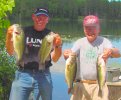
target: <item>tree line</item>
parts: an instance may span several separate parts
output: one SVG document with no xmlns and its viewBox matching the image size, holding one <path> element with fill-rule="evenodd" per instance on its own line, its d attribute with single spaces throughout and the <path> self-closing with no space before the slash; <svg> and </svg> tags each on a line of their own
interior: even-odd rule
<svg viewBox="0 0 121 100">
<path fill-rule="evenodd" d="M 111 0 L 110 2 L 107 0 L 15 0 L 15 3 L 16 5 L 13 11 L 13 13 L 10 17 L 11 20 L 14 20 L 14 22 L 23 20 L 24 19 L 29 19 L 35 8 L 40 7 L 47 8 L 49 10 L 51 18 L 64 18 L 73 19 L 77 19 L 89 14 L 93 14 L 99 16 L 100 18 L 107 19 L 116 20 L 116 19 L 120 20 L 121 18 L 121 1 L 119 1 Z"/>
</svg>

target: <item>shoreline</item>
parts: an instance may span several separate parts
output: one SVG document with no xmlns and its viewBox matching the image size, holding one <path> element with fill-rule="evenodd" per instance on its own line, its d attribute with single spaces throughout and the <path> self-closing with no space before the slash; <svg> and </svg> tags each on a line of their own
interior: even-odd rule
<svg viewBox="0 0 121 100">
<path fill-rule="evenodd" d="M 54 63 L 50 68 L 50 72 L 59 73 L 64 73 L 65 71 L 65 62 L 57 62 L 59 63 Z"/>
<path fill-rule="evenodd" d="M 50 67 L 50 72 L 51 72 L 54 73 L 52 72 L 59 73 L 63 73 L 64 75 L 65 69 L 65 64 L 66 62 L 62 56 L 61 57 L 58 62 L 54 63 L 52 62 L 53 65 Z"/>
</svg>

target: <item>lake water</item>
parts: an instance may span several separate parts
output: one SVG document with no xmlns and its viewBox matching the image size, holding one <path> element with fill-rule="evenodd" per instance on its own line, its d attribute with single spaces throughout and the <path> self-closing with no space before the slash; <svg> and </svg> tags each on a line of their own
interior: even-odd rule
<svg viewBox="0 0 121 100">
<path fill-rule="evenodd" d="M 57 73 L 52 73 L 53 85 L 54 86 L 53 89 L 53 100 L 69 100 L 70 96 L 69 94 L 68 96 L 67 89 L 67 85 L 65 83 L 65 78 L 63 73 L 59 73 L 55 72 Z"/>
</svg>

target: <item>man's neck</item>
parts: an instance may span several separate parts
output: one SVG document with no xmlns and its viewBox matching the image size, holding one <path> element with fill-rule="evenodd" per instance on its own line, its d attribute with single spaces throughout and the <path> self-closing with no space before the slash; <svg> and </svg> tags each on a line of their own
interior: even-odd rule
<svg viewBox="0 0 121 100">
<path fill-rule="evenodd" d="M 44 27 L 40 27 L 42 28 L 34 26 L 34 29 L 37 31 L 42 31 L 46 28 Z"/>
</svg>

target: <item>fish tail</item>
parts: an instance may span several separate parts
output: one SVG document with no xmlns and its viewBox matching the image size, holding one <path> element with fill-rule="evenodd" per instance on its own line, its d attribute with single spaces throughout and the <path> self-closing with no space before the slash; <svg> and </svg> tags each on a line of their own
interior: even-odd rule
<svg viewBox="0 0 121 100">
<path fill-rule="evenodd" d="M 19 66 L 20 62 L 17 58 L 16 63 L 16 65 Z"/>
<path fill-rule="evenodd" d="M 68 94 L 70 94 L 72 89 L 73 88 L 68 88 Z"/>
<path fill-rule="evenodd" d="M 102 91 L 103 90 L 99 89 L 98 96 L 101 97 L 103 96 Z"/>
</svg>

